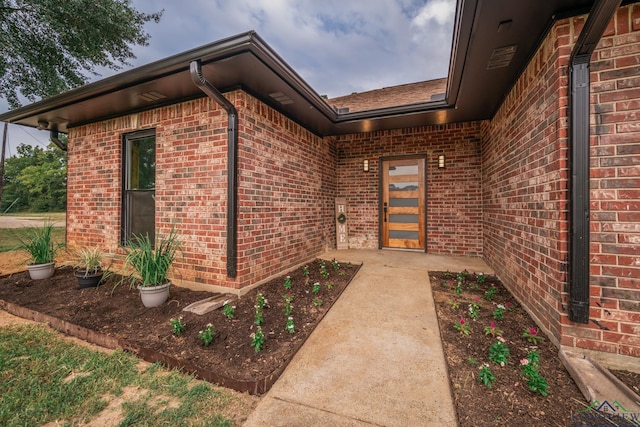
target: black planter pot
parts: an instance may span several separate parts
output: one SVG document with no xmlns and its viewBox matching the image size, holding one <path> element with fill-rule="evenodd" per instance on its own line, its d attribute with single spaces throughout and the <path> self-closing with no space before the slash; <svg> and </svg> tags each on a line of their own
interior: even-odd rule
<svg viewBox="0 0 640 427">
<path fill-rule="evenodd" d="M 102 279 L 104 272 L 100 270 L 94 273 L 89 273 L 87 274 L 86 270 L 78 269 L 75 273 L 76 277 L 78 281 L 78 288 L 81 289 L 92 287 L 97 287 Z"/>
</svg>

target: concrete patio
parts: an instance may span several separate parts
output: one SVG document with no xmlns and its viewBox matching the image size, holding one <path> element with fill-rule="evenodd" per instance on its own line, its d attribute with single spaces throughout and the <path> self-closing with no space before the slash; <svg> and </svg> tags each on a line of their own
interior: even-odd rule
<svg viewBox="0 0 640 427">
<path fill-rule="evenodd" d="M 344 262 L 363 263 L 361 270 L 294 358 L 282 376 L 263 398 L 244 426 L 364 426 L 457 425 L 435 310 L 427 272 L 435 270 L 493 272 L 482 260 L 476 258 L 440 256 L 411 252 L 370 250 L 329 251 L 324 257 Z"/>
</svg>

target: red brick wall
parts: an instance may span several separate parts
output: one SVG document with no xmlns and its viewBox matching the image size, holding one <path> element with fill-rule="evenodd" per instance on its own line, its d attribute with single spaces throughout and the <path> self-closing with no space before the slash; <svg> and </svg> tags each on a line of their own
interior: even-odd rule
<svg viewBox="0 0 640 427">
<path fill-rule="evenodd" d="M 566 100 L 562 96 L 566 91 L 566 77 L 561 76 L 558 70 L 559 49 L 555 42 L 556 38 L 562 36 L 562 29 L 555 26 L 492 120 L 486 126 L 482 144 L 484 228 L 484 257 L 515 296 L 526 305 L 538 323 L 559 342 L 560 336 L 561 295 L 566 278 L 567 233 L 567 161 Z"/>
<path fill-rule="evenodd" d="M 336 174 L 335 145 L 332 139 L 324 140 L 246 94 L 239 112 L 240 134 L 241 141 L 239 155 L 239 242 L 240 276 L 252 283 L 303 262 L 335 245 L 335 225 L 333 220 Z"/>
<path fill-rule="evenodd" d="M 207 97 L 137 114 L 71 129 L 69 135 L 68 242 L 71 248 L 89 245 L 100 245 L 115 253 L 121 253 L 118 247 L 121 225 L 121 149 L 123 133 L 150 128 L 156 128 L 156 229 L 158 234 L 168 233 L 174 225 L 182 243 L 181 259 L 177 264 L 176 280 L 240 288 L 257 282 L 316 255 L 332 243 L 332 224 L 322 223 L 332 216 L 335 187 L 335 149 L 331 141 L 323 141 L 241 91 L 228 95 L 239 111 L 239 161 L 238 278 L 233 280 L 226 278 L 226 145 L 226 113 Z"/>
<path fill-rule="evenodd" d="M 480 139 L 481 124 L 477 122 L 357 134 L 337 137 L 338 145 L 338 195 L 346 197 L 349 222 L 349 243 L 351 248 L 378 248 L 379 159 L 383 157 L 416 154 L 427 154 L 426 174 L 427 178 L 427 232 L 426 239 L 428 252 L 437 254 L 478 255 L 482 253 L 482 222 Z M 440 154 L 446 155 L 446 169 L 437 169 L 437 159 Z M 365 159 L 369 160 L 370 172 L 363 172 L 363 163 Z"/>
<path fill-rule="evenodd" d="M 591 151 L 591 305 L 590 316 L 599 326 L 592 322 L 587 336 L 576 334 L 566 339 L 568 343 L 581 347 L 640 357 L 640 4 L 620 8 L 592 57 L 591 76 L 592 128 Z M 572 25 L 579 27 L 583 22 L 577 19 Z"/>
<path fill-rule="evenodd" d="M 483 142 L 484 256 L 512 292 L 524 303 L 540 325 L 562 345 L 640 357 L 640 290 L 640 163 L 639 126 L 636 114 L 640 106 L 639 76 L 640 28 L 640 10 L 637 4 L 620 9 L 594 54 L 591 69 L 591 122 L 591 298 L 590 323 L 586 325 L 571 323 L 567 314 L 568 180 L 567 158 L 568 130 L 567 68 L 572 47 L 584 23 L 584 17 L 560 21 L 556 24 L 484 133 Z"/>
</svg>

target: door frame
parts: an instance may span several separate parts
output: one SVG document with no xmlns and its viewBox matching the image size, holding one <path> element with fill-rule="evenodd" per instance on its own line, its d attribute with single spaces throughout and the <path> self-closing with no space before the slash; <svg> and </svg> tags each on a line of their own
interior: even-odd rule
<svg viewBox="0 0 640 427">
<path fill-rule="evenodd" d="M 383 175 L 384 171 L 383 162 L 391 160 L 420 159 L 424 159 L 424 181 L 423 185 L 424 215 L 423 225 L 424 229 L 424 250 L 420 249 L 396 249 L 398 250 L 428 252 L 428 227 L 427 229 L 428 221 L 428 190 L 428 153 L 418 153 L 417 154 L 413 154 L 389 156 L 383 156 L 378 158 L 378 249 L 391 249 L 396 250 L 392 248 L 384 248 L 382 244 L 383 240 L 383 193 Z"/>
</svg>

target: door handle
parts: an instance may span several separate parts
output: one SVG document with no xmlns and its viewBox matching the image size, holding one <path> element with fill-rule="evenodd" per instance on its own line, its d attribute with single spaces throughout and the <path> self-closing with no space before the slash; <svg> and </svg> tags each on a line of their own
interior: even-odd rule
<svg viewBox="0 0 640 427">
<path fill-rule="evenodd" d="M 387 209 L 387 204 L 385 201 L 383 204 L 383 209 L 384 217 L 383 221 L 386 222 L 387 222 L 387 213 L 388 207 Z"/>
</svg>

